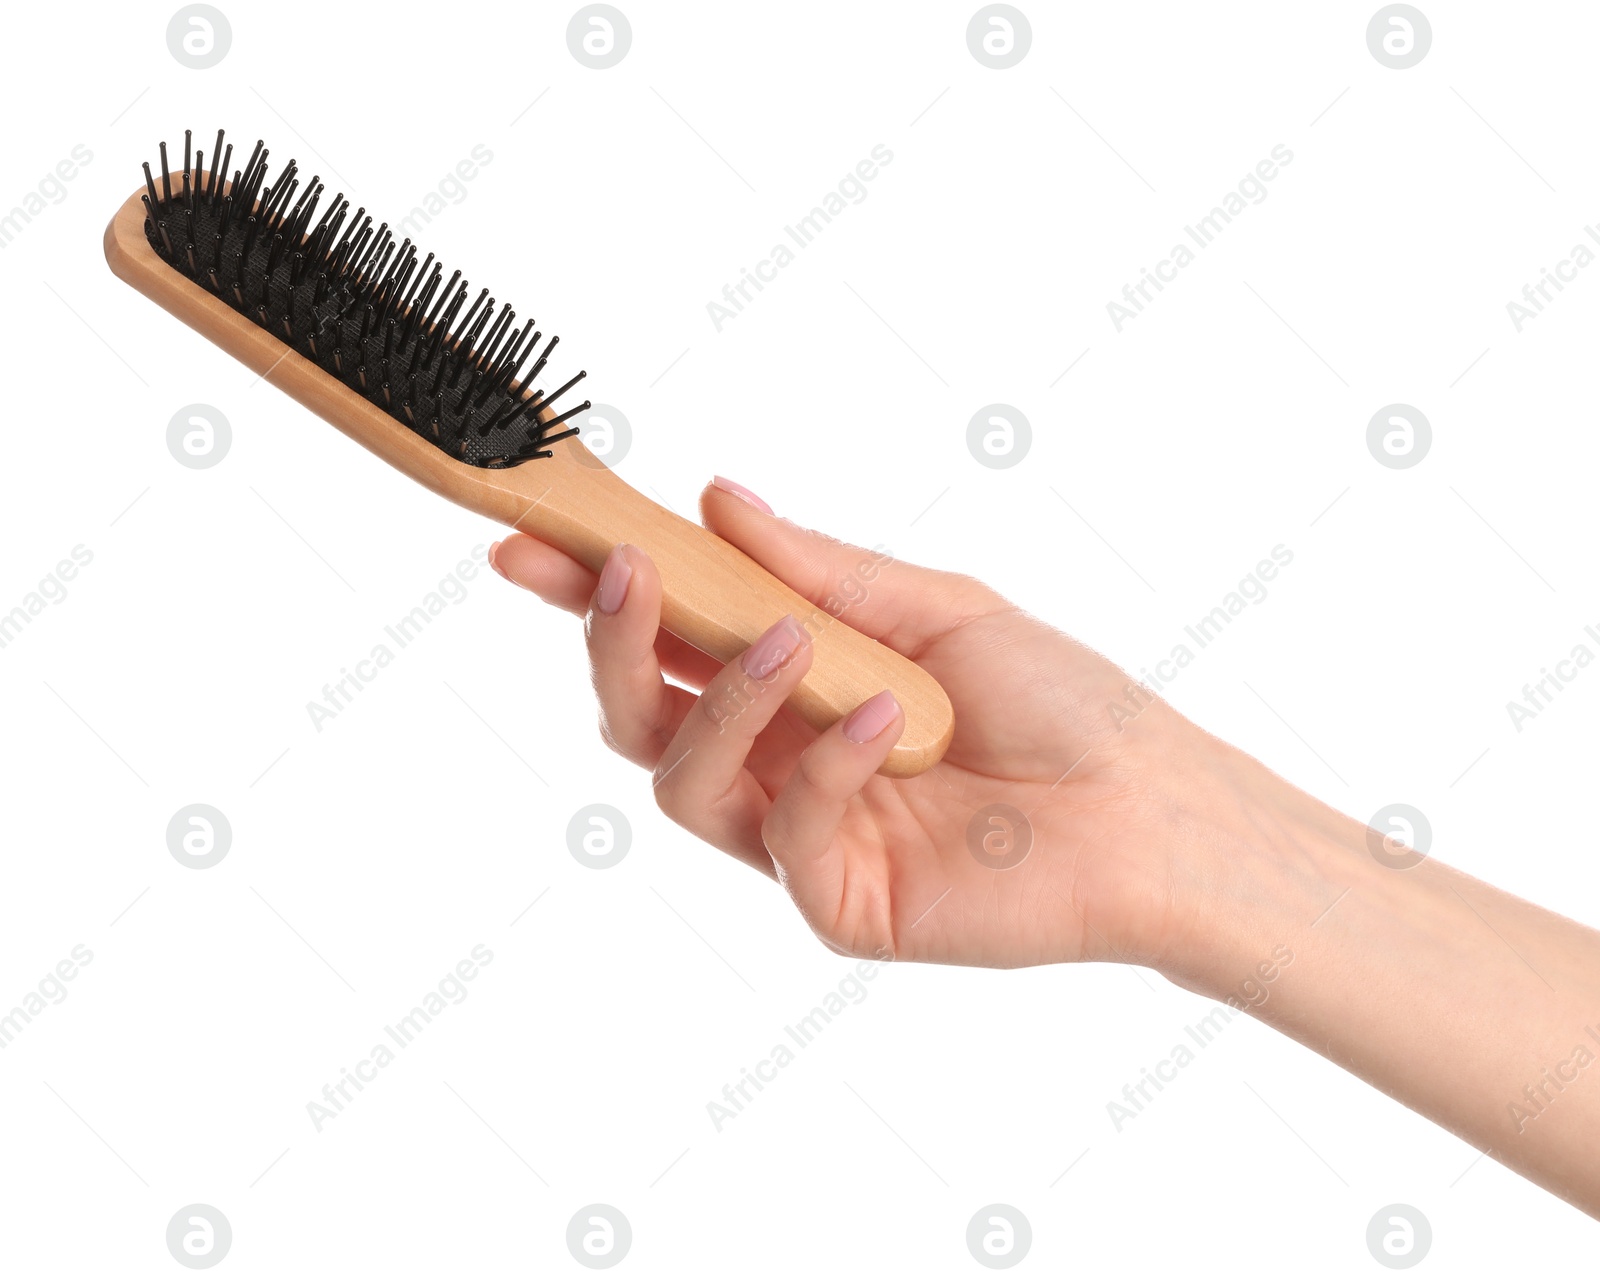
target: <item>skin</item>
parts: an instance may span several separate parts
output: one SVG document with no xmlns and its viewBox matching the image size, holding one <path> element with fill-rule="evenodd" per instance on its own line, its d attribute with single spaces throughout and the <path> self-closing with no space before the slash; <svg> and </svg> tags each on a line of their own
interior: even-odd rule
<svg viewBox="0 0 1600 1275">
<path fill-rule="evenodd" d="M 1111 663 L 971 579 L 889 560 L 840 618 L 917 662 L 941 682 L 956 709 L 956 734 L 944 761 L 923 776 L 895 781 L 875 775 L 904 724 L 892 699 L 817 734 L 783 705 L 811 664 L 805 639 L 765 677 L 714 661 L 660 629 L 660 576 L 638 547 L 617 546 L 601 577 L 539 540 L 516 533 L 490 552 L 502 576 L 584 620 L 602 734 L 611 748 L 651 772 L 659 808 L 694 835 L 780 881 L 822 943 L 849 956 L 1000 967 L 1098 959 L 1149 966 L 1183 987 L 1254 1014 L 1595 1217 L 1600 1211 L 1600 934 L 1426 858 L 1421 862 L 1194 725 Z M 876 556 L 775 517 L 754 499 L 709 485 L 700 502 L 704 524 L 819 606 Z M 1022 862 L 1001 871 L 969 848 L 969 826 L 982 808 L 1002 803 L 1022 813 L 1033 844 Z M 731 687 L 745 707 L 730 716 Z M 1009 848 L 1002 824 L 991 847 Z"/>
</svg>

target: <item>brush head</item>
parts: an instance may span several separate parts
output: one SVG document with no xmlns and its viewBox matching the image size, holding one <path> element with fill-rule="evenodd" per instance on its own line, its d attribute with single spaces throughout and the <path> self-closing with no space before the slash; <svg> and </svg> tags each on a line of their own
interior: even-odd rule
<svg viewBox="0 0 1600 1275">
<path fill-rule="evenodd" d="M 562 425 L 591 406 L 587 400 L 556 415 L 556 401 L 587 375 L 582 370 L 552 393 L 531 388 L 560 339 L 552 335 L 536 355 L 542 335 L 530 319 L 514 333 L 515 311 L 482 289 L 468 306 L 469 287 L 458 270 L 447 281 L 432 253 L 419 264 L 417 248 L 408 237 L 399 243 L 390 228 L 337 194 L 316 219 L 325 188 L 316 176 L 303 184 L 292 159 L 271 183 L 267 179 L 268 152 L 258 140 L 248 162 L 225 179 L 233 151 L 219 129 L 208 170 L 203 151 L 195 152 L 186 129 L 182 170 L 172 172 L 165 141 L 160 144 L 160 179 L 146 162 L 145 236 L 160 259 L 454 459 L 479 468 L 502 468 L 549 455 L 548 445 L 578 432 Z"/>
</svg>

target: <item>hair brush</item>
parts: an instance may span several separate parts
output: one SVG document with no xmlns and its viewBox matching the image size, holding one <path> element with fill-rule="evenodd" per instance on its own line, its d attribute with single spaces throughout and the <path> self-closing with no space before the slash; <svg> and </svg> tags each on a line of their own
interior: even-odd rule
<svg viewBox="0 0 1600 1275">
<path fill-rule="evenodd" d="M 632 543 L 651 555 L 663 580 L 663 622 L 670 631 L 721 662 L 731 660 L 786 613 L 811 636 L 814 663 L 789 701 L 807 722 L 822 731 L 883 688 L 893 691 L 905 714 L 905 731 L 879 773 L 900 777 L 921 773 L 942 758 L 955 728 L 950 702 L 931 674 L 795 593 L 734 547 L 633 490 L 582 444 L 570 422 L 591 404 L 560 408 L 563 397 L 586 375 L 580 372 L 551 393 L 533 387 L 559 339 L 551 335 L 541 352 L 533 321 L 514 331 L 515 312 L 482 289 L 473 302 L 459 270 L 445 282 L 442 265 L 390 231 L 340 194 L 316 217 L 325 187 L 315 176 L 302 185 L 293 160 L 269 183 L 263 144 L 226 180 L 233 150 L 218 131 L 209 171 L 186 130 L 183 169 L 172 173 L 163 141 L 159 181 L 145 163 L 145 182 L 114 215 L 103 240 L 108 263 L 116 275 L 359 443 L 424 486 L 465 507 L 550 543 L 597 572 L 616 543 Z"/>
</svg>

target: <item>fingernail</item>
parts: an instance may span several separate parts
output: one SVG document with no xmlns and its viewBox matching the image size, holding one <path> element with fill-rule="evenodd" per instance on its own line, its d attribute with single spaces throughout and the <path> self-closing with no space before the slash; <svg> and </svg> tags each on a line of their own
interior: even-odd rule
<svg viewBox="0 0 1600 1275">
<path fill-rule="evenodd" d="M 865 743 L 875 738 L 892 723 L 899 709 L 896 699 L 889 690 L 884 690 L 859 706 L 846 720 L 842 728 L 843 736 L 852 743 Z"/>
<path fill-rule="evenodd" d="M 740 663 L 747 674 L 758 679 L 764 679 L 791 658 L 801 645 L 803 635 L 793 616 L 786 616 L 765 632 L 743 655 Z"/>
<path fill-rule="evenodd" d="M 625 556 L 626 545 L 617 545 L 610 552 L 603 566 L 599 579 L 596 597 L 596 605 L 601 612 L 608 615 L 615 614 L 624 603 L 632 574 L 632 568 Z"/>
<path fill-rule="evenodd" d="M 488 563 L 493 570 L 504 579 L 509 580 L 510 578 L 505 571 L 498 563 L 496 555 L 502 543 L 501 541 L 496 541 L 489 547 L 488 556 Z"/>
<path fill-rule="evenodd" d="M 738 483 L 721 476 L 714 476 L 713 481 L 714 486 L 737 497 L 763 513 L 771 515 L 774 511 L 769 505 L 752 491 Z"/>
</svg>

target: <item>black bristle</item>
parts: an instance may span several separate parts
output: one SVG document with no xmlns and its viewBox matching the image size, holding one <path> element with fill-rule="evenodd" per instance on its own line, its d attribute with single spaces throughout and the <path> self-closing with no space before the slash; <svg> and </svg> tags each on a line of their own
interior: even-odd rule
<svg viewBox="0 0 1600 1275">
<path fill-rule="evenodd" d="M 233 146 L 230 142 L 223 154 L 222 162 L 218 165 L 214 162 L 211 184 L 212 205 L 216 207 L 222 196 L 222 187 L 231 162 L 233 151 Z M 221 179 L 217 176 L 221 173 Z"/>
<path fill-rule="evenodd" d="M 215 162 L 221 157 L 225 130 L 219 129 L 212 152 L 213 168 L 210 185 L 205 192 L 208 197 L 214 194 L 216 184 L 215 171 L 220 166 Z M 226 162 L 223 162 L 220 167 L 225 173 L 226 169 Z"/>
<path fill-rule="evenodd" d="M 587 374 L 580 372 L 549 397 L 531 388 L 558 341 L 552 336 L 541 354 L 532 319 L 516 332 L 515 311 L 482 288 L 469 306 L 470 289 L 458 270 L 448 277 L 431 252 L 419 265 L 420 247 L 337 194 L 316 217 L 325 187 L 316 176 L 303 184 L 293 159 L 269 183 L 266 147 L 259 140 L 244 166 L 225 182 L 235 147 L 219 129 L 206 170 L 206 152 L 192 149 L 192 132 L 185 130 L 184 168 L 174 184 L 165 142 L 160 144 L 161 183 L 146 162 L 146 237 L 167 263 L 452 457 L 479 468 L 503 468 L 550 455 L 549 445 L 578 432 L 559 428 L 591 405 L 587 402 L 545 423 L 538 417 Z M 537 353 L 533 366 L 519 379 L 519 368 Z"/>
<path fill-rule="evenodd" d="M 586 377 L 586 371 L 580 370 L 576 375 L 546 398 L 540 400 L 540 407 L 547 407 L 563 396 L 564 393 Z"/>
</svg>

